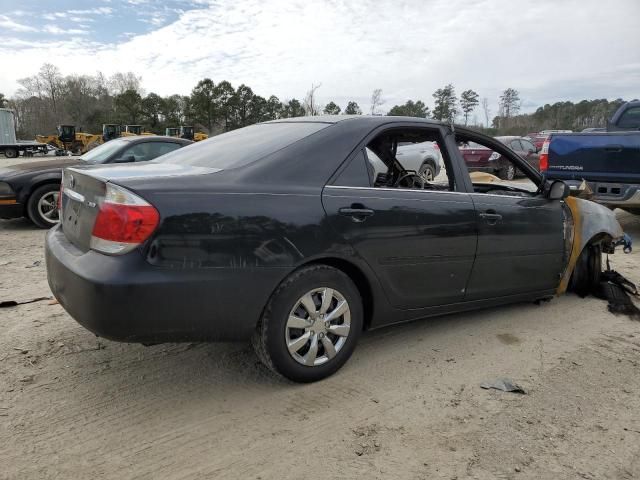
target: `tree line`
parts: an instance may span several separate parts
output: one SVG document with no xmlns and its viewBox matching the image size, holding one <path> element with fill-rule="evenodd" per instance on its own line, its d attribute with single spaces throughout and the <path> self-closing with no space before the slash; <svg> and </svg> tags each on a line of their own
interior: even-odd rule
<svg viewBox="0 0 640 480">
<path fill-rule="evenodd" d="M 349 101 L 343 108 L 332 101 L 322 105 L 318 100 L 317 92 L 322 84 L 312 84 L 302 101 L 295 98 L 281 100 L 273 95 L 266 98 L 254 93 L 245 83 L 236 88 L 228 81 L 215 82 L 208 78 L 199 81 L 189 95 L 177 95 L 161 96 L 153 92 L 146 93 L 142 87 L 141 78 L 130 72 L 120 73 L 107 77 L 101 73 L 94 75 L 62 75 L 58 68 L 50 64 L 44 64 L 36 75 L 18 80 L 20 87 L 13 97 L 8 99 L 0 93 L 0 107 L 9 107 L 15 111 L 19 138 L 32 138 L 37 134 L 53 134 L 58 124 L 73 124 L 80 131 L 98 133 L 106 123 L 143 125 L 147 131 L 162 134 L 168 126 L 191 125 L 212 135 L 267 120 L 309 115 L 363 114 L 362 110 L 356 101 Z M 620 99 L 609 101 L 605 99 L 559 102 L 542 106 L 532 113 L 520 114 L 521 102 L 519 92 L 512 88 L 505 89 L 498 98 L 498 111 L 492 116 L 490 100 L 471 89 L 464 90 L 458 98 L 453 84 L 447 84 L 433 93 L 433 107 L 432 111 L 422 100 L 408 100 L 405 104 L 392 106 L 386 114 L 391 115 L 431 118 L 449 123 L 468 125 L 493 135 L 524 134 L 545 129 L 563 129 L 580 130 L 587 127 L 603 127 L 613 112 L 624 102 Z M 372 92 L 369 114 L 381 115 L 380 108 L 385 102 L 382 89 L 378 88 Z"/>
<path fill-rule="evenodd" d="M 491 135 L 521 135 L 551 129 L 562 129 L 578 131 L 588 127 L 605 127 L 612 114 L 626 101 L 619 98 L 612 101 L 605 99 L 585 100 L 575 103 L 570 101 L 558 102 L 540 107 L 533 113 L 520 114 L 521 105 L 520 94 L 516 89 L 510 88 L 505 89 L 498 98 L 498 112 L 492 117 L 489 98 L 481 98 L 474 90 L 465 90 L 457 98 L 453 84 L 449 84 L 433 92 L 434 107 L 432 112 L 422 101 L 409 100 L 403 105 L 396 105 L 389 110 L 388 115 L 404 115 L 435 119 L 451 123 L 463 124 Z"/>
</svg>

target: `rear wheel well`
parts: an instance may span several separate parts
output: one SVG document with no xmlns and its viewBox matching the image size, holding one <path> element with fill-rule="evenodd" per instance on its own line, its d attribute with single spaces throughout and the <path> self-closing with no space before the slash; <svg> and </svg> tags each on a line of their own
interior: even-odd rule
<svg viewBox="0 0 640 480">
<path fill-rule="evenodd" d="M 422 166 L 428 164 L 434 167 L 435 170 L 436 168 L 436 163 L 435 159 L 431 157 L 428 157 L 424 159 L 421 165 Z"/>
<path fill-rule="evenodd" d="M 359 292 L 362 299 L 364 316 L 363 327 L 366 331 L 370 325 L 373 312 L 373 296 L 370 283 L 366 276 L 359 267 L 348 261 L 339 258 L 332 257 L 315 260 L 301 266 L 301 267 L 310 265 L 319 264 L 327 265 L 337 269 L 343 272 L 352 280 Z"/>
</svg>

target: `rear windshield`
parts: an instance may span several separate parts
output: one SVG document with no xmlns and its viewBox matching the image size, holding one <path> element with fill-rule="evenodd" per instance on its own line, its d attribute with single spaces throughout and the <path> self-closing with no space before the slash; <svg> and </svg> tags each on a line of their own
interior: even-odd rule
<svg viewBox="0 0 640 480">
<path fill-rule="evenodd" d="M 257 124 L 222 134 L 170 153 L 153 161 L 160 163 L 175 163 L 221 169 L 230 169 L 243 166 L 277 151 L 295 142 L 326 128 L 329 124 L 307 122 L 293 123 L 279 123 Z"/>
</svg>

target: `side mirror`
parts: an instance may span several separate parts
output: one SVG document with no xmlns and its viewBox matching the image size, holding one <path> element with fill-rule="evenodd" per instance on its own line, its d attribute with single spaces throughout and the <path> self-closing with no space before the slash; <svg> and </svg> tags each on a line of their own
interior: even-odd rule
<svg viewBox="0 0 640 480">
<path fill-rule="evenodd" d="M 129 155 L 122 157 L 115 160 L 113 163 L 131 163 L 136 161 L 135 157 L 132 155 Z"/>
<path fill-rule="evenodd" d="M 570 195 L 570 190 L 569 185 L 562 181 L 557 180 L 552 182 L 547 191 L 547 198 L 551 200 L 562 200 Z"/>
</svg>

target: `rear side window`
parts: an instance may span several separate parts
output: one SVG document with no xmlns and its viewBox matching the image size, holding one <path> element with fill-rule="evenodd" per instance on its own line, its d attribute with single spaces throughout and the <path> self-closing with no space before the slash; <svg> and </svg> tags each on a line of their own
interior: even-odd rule
<svg viewBox="0 0 640 480">
<path fill-rule="evenodd" d="M 259 124 L 228 132 L 160 157 L 155 161 L 161 163 L 174 163 L 220 169 L 231 169 L 246 165 L 288 146 L 329 126 L 328 124 L 307 122 L 292 123 L 284 122 L 280 123 Z"/>
<path fill-rule="evenodd" d="M 625 128 L 640 128 L 640 107 L 632 107 L 625 111 L 620 118 L 617 126 Z"/>
<path fill-rule="evenodd" d="M 361 150 L 355 155 L 341 173 L 334 183 L 334 185 L 357 187 L 370 187 L 371 185 L 370 176 L 367 167 L 367 162 L 363 151 Z"/>
</svg>

